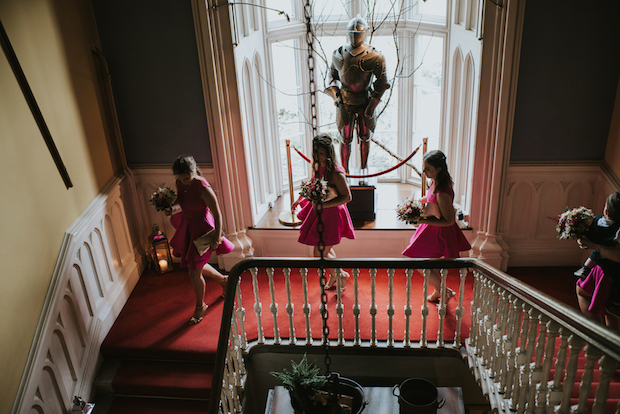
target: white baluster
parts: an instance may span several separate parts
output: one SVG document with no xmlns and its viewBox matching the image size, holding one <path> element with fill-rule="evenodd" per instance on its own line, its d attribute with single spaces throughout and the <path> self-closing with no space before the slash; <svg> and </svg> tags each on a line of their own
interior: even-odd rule
<svg viewBox="0 0 620 414">
<path fill-rule="evenodd" d="M 471 317 L 470 332 L 469 343 L 474 349 L 474 353 L 478 355 L 478 349 L 479 345 L 478 343 L 480 335 L 479 325 L 480 317 L 480 306 L 481 302 L 480 293 L 481 285 L 482 283 L 480 273 L 474 270 L 474 276 L 473 293 L 472 300 L 470 303 L 470 309 Z"/>
<path fill-rule="evenodd" d="M 453 346 L 456 348 L 460 347 L 461 343 L 460 336 L 461 338 L 461 328 L 464 311 L 464 293 L 466 278 L 468 272 L 468 268 L 462 268 L 459 270 L 460 278 L 460 283 L 458 297 L 458 304 L 455 310 L 456 322 L 456 329 L 454 341 Z"/>
<path fill-rule="evenodd" d="M 359 302 L 359 276 L 360 272 L 358 267 L 353 269 L 354 287 L 354 303 L 352 311 L 353 311 L 355 322 L 355 335 L 354 346 L 361 346 L 361 334 L 359 324 L 360 313 L 361 313 Z"/>
<path fill-rule="evenodd" d="M 547 401 L 547 414 L 553 414 L 556 408 L 561 402 L 563 392 L 562 375 L 564 371 L 566 360 L 568 341 L 570 334 L 565 328 L 561 328 L 560 331 L 561 340 L 560 345 L 556 359 L 556 363 L 554 369 L 554 379 L 548 392 Z"/>
<path fill-rule="evenodd" d="M 264 333 L 262 325 L 262 305 L 260 301 L 259 293 L 259 289 L 258 285 L 257 276 L 258 268 L 251 268 L 250 270 L 252 277 L 252 281 L 254 296 L 254 310 L 257 320 L 257 326 L 258 344 L 264 344 L 265 342 Z"/>
<path fill-rule="evenodd" d="M 521 368 L 525 362 L 527 333 L 529 325 L 530 319 L 526 308 L 526 304 L 522 302 L 521 305 L 521 309 L 523 314 L 521 328 L 519 336 L 520 340 L 520 345 L 516 350 L 515 378 L 513 388 L 513 392 L 511 396 L 511 409 L 516 411 L 519 405 L 519 398 L 521 387 L 521 383 L 520 379 L 521 375 Z"/>
<path fill-rule="evenodd" d="M 532 366 L 531 362 L 533 358 L 536 345 L 536 337 L 538 325 L 538 320 L 539 312 L 533 308 L 530 308 L 528 312 L 529 327 L 525 357 L 520 368 L 520 389 L 517 414 L 521 414 L 525 412 L 526 404 L 526 400 L 529 394 L 533 400 L 535 393 L 530 391 L 534 389 L 531 382 L 531 374 Z"/>
<path fill-rule="evenodd" d="M 377 270 L 375 269 L 370 269 L 371 283 L 371 302 L 370 306 L 371 324 L 371 347 L 377 347 L 376 326 L 376 317 L 377 313 L 376 298 L 376 280 L 375 282 Z"/>
<path fill-rule="evenodd" d="M 445 329 L 444 325 L 445 321 L 445 317 L 447 312 L 446 297 L 447 299 L 447 277 L 448 269 L 440 269 L 440 280 L 441 278 L 440 291 L 441 299 L 439 305 L 438 313 L 439 319 L 439 324 L 437 345 L 440 349 L 444 347 L 444 333 Z"/>
<path fill-rule="evenodd" d="M 590 344 L 587 344 L 585 348 L 585 353 L 586 361 L 582 378 L 579 388 L 579 392 L 578 405 L 571 407 L 571 413 L 580 414 L 586 414 L 590 411 L 586 408 L 586 403 L 591 390 L 594 369 L 596 361 L 601 357 L 602 353 L 601 351 Z"/>
<path fill-rule="evenodd" d="M 287 267 L 282 270 L 285 276 L 285 282 L 287 297 L 287 302 L 286 309 L 288 317 L 289 325 L 289 344 L 294 345 L 296 344 L 296 341 L 294 325 L 294 305 L 291 298 L 291 288 L 290 277 L 291 269 Z"/>
<path fill-rule="evenodd" d="M 611 378 L 614 374 L 619 365 L 618 361 L 615 360 L 607 355 L 603 355 L 599 360 L 599 368 L 600 374 L 599 384 L 596 390 L 594 403 L 592 407 L 592 414 L 604 414 L 606 407 L 606 402 L 608 398 L 609 388 Z M 620 403 L 617 404 L 616 414 L 620 411 Z"/>
<path fill-rule="evenodd" d="M 342 294 L 337 294 L 336 296 L 337 302 L 336 306 L 336 310 L 338 322 L 338 346 L 344 346 L 344 338 L 343 319 L 344 307 L 342 303 Z M 336 286 L 337 292 L 341 292 L 341 286 L 340 282 L 342 269 L 338 268 L 335 270 L 336 274 L 336 281 L 337 279 Z"/>
<path fill-rule="evenodd" d="M 304 298 L 303 313 L 304 313 L 306 330 L 306 345 L 312 345 L 312 338 L 310 321 L 311 307 L 308 298 L 308 286 L 307 279 L 308 269 L 303 267 L 300 271 L 302 278 L 302 286 Z"/>
<path fill-rule="evenodd" d="M 556 339 L 559 332 L 559 325 L 555 322 L 550 320 L 546 323 L 548 335 L 544 353 L 542 368 L 541 378 L 540 382 L 537 386 L 536 394 L 536 414 L 544 414 L 546 410 L 546 401 L 549 384 L 549 379 L 550 371 L 552 366 Z"/>
<path fill-rule="evenodd" d="M 240 331 L 239 331 L 241 343 L 241 348 L 244 352 L 247 348 L 247 336 L 245 328 L 245 319 L 246 311 L 242 304 L 242 297 L 240 285 L 241 283 L 241 277 L 240 275 L 236 288 L 236 295 L 237 299 L 236 304 L 237 304 L 237 308 L 235 312 L 237 320 L 240 326 Z"/>
<path fill-rule="evenodd" d="M 513 390 L 515 372 L 516 362 L 516 348 L 518 336 L 518 327 L 520 323 L 520 307 L 518 301 L 519 300 L 510 294 L 508 300 L 510 308 L 509 313 L 509 319 L 506 337 L 504 341 L 504 345 L 506 354 L 506 365 L 504 369 L 505 373 L 505 381 L 503 389 L 505 398 L 509 399 L 512 394 Z"/>
<path fill-rule="evenodd" d="M 231 327 L 231 331 L 229 335 L 230 347 L 231 348 L 230 352 L 233 354 L 236 368 L 235 371 L 240 373 L 245 371 L 245 367 L 242 361 L 243 361 L 242 351 L 239 345 L 238 325 L 236 320 L 237 319 L 233 318 L 233 323 Z"/>
<path fill-rule="evenodd" d="M 394 340 L 393 321 L 395 311 L 393 303 L 393 278 L 395 273 L 395 269 L 388 269 L 388 276 L 389 280 L 388 287 L 388 295 L 389 299 L 387 308 L 388 322 L 388 347 L 393 348 L 394 344 Z"/>
<path fill-rule="evenodd" d="M 277 314 L 278 316 L 278 305 L 276 301 L 275 294 L 275 286 L 273 278 L 274 272 L 274 268 L 268 268 L 266 269 L 269 279 L 269 285 L 271 300 L 270 310 L 272 315 L 274 327 L 273 326 L 274 334 L 274 344 L 280 344 L 280 337 Z"/>
<path fill-rule="evenodd" d="M 534 361 L 530 365 L 530 369 L 528 383 L 528 388 L 529 390 L 527 398 L 526 413 L 530 414 L 534 414 L 536 409 L 536 391 L 541 381 L 542 367 L 541 361 L 544 348 L 546 333 L 546 324 L 542 323 L 543 317 L 540 313 L 537 316 L 539 329 L 538 336 L 535 347 Z"/>
<path fill-rule="evenodd" d="M 502 289 L 501 289 L 498 296 L 498 301 L 499 299 L 495 337 L 495 352 L 493 364 L 493 369 L 495 373 L 496 390 L 502 390 L 502 384 L 505 384 L 505 358 L 506 356 L 504 346 L 504 339 L 506 331 L 507 321 L 509 310 L 509 305 L 506 299 L 507 293 Z"/>
<path fill-rule="evenodd" d="M 558 414 L 568 414 L 570 411 L 570 399 L 575 379 L 576 372 L 578 367 L 578 357 L 586 341 L 575 335 L 571 335 L 569 339 L 569 347 L 570 351 L 568 361 L 566 366 L 565 375 L 563 382 L 563 392 L 562 399 L 559 410 L 555 410 Z"/>
<path fill-rule="evenodd" d="M 404 348 L 410 348 L 410 322 L 412 313 L 411 300 L 411 295 L 412 279 L 413 269 L 406 269 L 406 304 L 404 307 L 405 322 L 404 343 Z"/>
<path fill-rule="evenodd" d="M 422 324 L 421 341 L 421 349 L 427 347 L 427 320 L 429 312 L 428 304 L 426 299 L 428 295 L 428 289 L 430 273 L 430 269 L 424 269 L 423 272 L 424 279 L 423 286 L 423 303 L 421 307 Z"/>
</svg>

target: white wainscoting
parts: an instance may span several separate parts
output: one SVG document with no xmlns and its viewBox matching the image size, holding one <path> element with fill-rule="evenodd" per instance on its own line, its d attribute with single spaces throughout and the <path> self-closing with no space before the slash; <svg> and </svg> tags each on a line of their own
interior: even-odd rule
<svg viewBox="0 0 620 414">
<path fill-rule="evenodd" d="M 538 163 L 513 164 L 509 167 L 499 223 L 499 232 L 508 246 L 508 266 L 580 266 L 591 251 L 581 251 L 574 240 L 557 240 L 554 219 L 568 208 L 584 206 L 592 209 L 595 214 L 601 214 L 607 197 L 611 193 L 618 190 L 618 181 L 614 174 L 601 163 L 592 163 L 577 162 L 560 164 Z"/>
<path fill-rule="evenodd" d="M 66 232 L 43 307 L 27 362 L 13 407 L 12 413 L 66 413 L 72 409 L 74 395 L 89 400 L 93 381 L 101 363 L 100 346 L 138 280 L 141 273 L 141 262 L 140 249 L 132 243 L 123 197 L 131 193 L 131 177 L 126 176 L 116 179 L 99 195 Z"/>
</svg>

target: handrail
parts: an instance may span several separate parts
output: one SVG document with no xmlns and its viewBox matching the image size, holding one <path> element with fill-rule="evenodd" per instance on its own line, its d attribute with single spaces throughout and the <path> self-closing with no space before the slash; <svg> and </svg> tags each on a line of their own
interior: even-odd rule
<svg viewBox="0 0 620 414">
<path fill-rule="evenodd" d="M 245 271 L 252 268 L 354 268 L 377 269 L 444 269 L 469 268 L 481 273 L 487 278 L 510 294 L 539 311 L 562 326 L 568 328 L 582 338 L 615 360 L 620 361 L 620 335 L 601 324 L 586 317 L 577 311 L 547 295 L 477 259 L 470 258 L 448 259 L 407 259 L 393 258 L 359 259 L 281 258 L 272 257 L 268 258 L 253 258 L 245 259 L 234 266 L 229 275 L 229 282 L 226 290 L 214 370 L 208 414 L 217 414 L 225 366 L 225 362 L 234 307 L 235 294 L 240 275 Z"/>
</svg>

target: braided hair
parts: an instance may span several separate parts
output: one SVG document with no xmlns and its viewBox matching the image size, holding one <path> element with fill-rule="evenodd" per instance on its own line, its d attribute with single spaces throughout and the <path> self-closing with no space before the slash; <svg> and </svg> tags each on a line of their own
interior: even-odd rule
<svg viewBox="0 0 620 414">
<path fill-rule="evenodd" d="M 318 152 L 319 148 L 323 148 L 326 152 L 325 179 L 329 182 L 331 179 L 332 174 L 335 169 L 335 161 L 336 157 L 332 139 L 327 133 L 323 133 L 318 135 L 313 138 L 313 167 L 315 171 L 319 169 L 319 163 Z"/>
<path fill-rule="evenodd" d="M 446 161 L 446 157 L 444 153 L 438 150 L 434 150 L 424 154 L 423 161 L 435 168 L 439 170 L 436 177 L 434 181 L 434 186 L 433 193 L 437 193 L 439 189 L 452 185 L 453 181 L 449 173 Z"/>
</svg>

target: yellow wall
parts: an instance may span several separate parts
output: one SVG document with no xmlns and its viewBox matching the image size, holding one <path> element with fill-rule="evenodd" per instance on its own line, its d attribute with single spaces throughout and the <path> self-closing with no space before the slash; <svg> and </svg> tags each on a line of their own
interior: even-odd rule
<svg viewBox="0 0 620 414">
<path fill-rule="evenodd" d="M 620 82 L 619 82 L 614 109 L 613 115 L 610 128 L 605 156 L 605 160 L 617 177 L 620 177 Z"/>
<path fill-rule="evenodd" d="M 0 379 L 0 413 L 10 412 L 23 371 L 63 237 L 64 233 L 113 177 L 113 172 L 97 99 L 97 83 L 91 49 L 97 42 L 90 1 L 72 0 L 57 1 L 51 0 L 26 1 L 20 0 L 3 0 L 0 4 L 0 17 L 73 183 L 73 188 L 66 189 L 4 54 L 0 48 L 0 209 L 0 278 L 0 365 L 2 372 Z"/>
</svg>

